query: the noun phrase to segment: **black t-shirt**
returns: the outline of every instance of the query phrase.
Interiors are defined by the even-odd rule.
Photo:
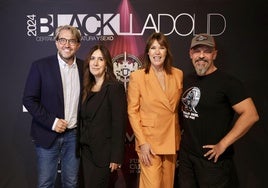
[[[181,116],[183,133],[182,135],[181,146],[193,154],[202,157],[207,150],[201,147],[204,145],[216,144],[229,132],[233,125],[233,121],[235,113],[232,106],[247,98],[248,96],[243,85],[239,80],[232,76],[217,70],[211,74],[204,76],[199,76],[193,73],[184,78],[183,93],[181,101]],[[229,156],[233,154],[233,148],[229,147],[220,158]]]

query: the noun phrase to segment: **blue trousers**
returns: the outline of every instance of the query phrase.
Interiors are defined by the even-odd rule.
[[[76,157],[76,142],[77,130],[75,129],[62,134],[57,139],[49,149],[46,149],[36,145],[37,162],[38,174],[38,188],[54,188],[56,179],[57,178],[58,164],[60,164],[61,174],[61,188],[75,188],[77,187],[79,164],[79,158]]]

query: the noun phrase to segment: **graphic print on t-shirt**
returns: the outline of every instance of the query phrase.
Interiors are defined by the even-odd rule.
[[[198,117],[198,113],[196,109],[196,107],[198,104],[200,99],[201,93],[199,88],[195,87],[191,87],[184,92],[182,96],[182,100],[183,106],[182,105],[183,116],[186,118],[194,119]]]

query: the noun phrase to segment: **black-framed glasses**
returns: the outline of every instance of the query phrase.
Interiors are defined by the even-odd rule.
[[[64,38],[60,38],[57,40],[61,45],[65,45],[68,41],[69,45],[73,45],[72,46],[77,44],[78,43],[76,39],[68,39]]]

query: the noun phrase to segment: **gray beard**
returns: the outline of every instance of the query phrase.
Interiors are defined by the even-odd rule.
[[[196,68],[195,70],[196,70],[197,75],[202,76],[204,76],[207,71],[207,69],[205,68],[200,69]]]

